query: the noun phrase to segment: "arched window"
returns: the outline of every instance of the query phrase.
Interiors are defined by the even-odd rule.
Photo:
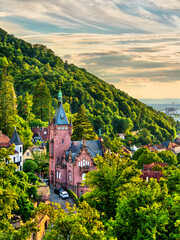
[[[82,176],[82,182],[85,182],[85,175],[87,174],[83,173]]]
[[[72,180],[72,174],[70,170],[68,172],[68,179],[70,183]]]
[[[87,165],[86,164],[86,160],[84,158],[83,160],[83,166]]]

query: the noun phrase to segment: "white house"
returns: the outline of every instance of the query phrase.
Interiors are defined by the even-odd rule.
[[[13,155],[9,155],[9,156],[13,162],[17,165],[18,169],[16,170],[22,170],[23,164],[23,144],[15,128],[15,130],[10,140],[6,135],[2,134],[2,131],[0,131],[0,151],[2,147],[3,148],[9,148],[13,143],[15,144],[15,148],[14,153]]]

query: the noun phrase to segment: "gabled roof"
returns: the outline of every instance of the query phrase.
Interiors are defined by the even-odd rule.
[[[59,106],[56,110],[54,117],[54,125],[68,125],[69,123],[65,112],[63,106],[63,105],[60,101]]]
[[[13,144],[14,143],[16,145],[22,145],[23,144],[16,130],[16,128],[11,138],[10,143]]]
[[[0,143],[9,143],[10,139],[5,135],[1,133],[0,136]]]
[[[95,157],[98,155],[103,155],[103,150],[102,152],[101,143],[100,145],[99,140],[93,140],[89,141],[85,141],[85,147],[91,156],[92,157],[94,158]],[[71,146],[68,150],[67,152],[66,150],[66,156],[68,156],[71,149],[71,151],[72,159],[73,161],[78,154],[82,148],[83,144],[82,141],[73,141],[72,143],[71,141]]]

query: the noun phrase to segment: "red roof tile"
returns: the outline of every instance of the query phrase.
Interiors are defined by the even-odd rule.
[[[10,140],[6,135],[2,134],[0,136],[0,143],[9,143]]]

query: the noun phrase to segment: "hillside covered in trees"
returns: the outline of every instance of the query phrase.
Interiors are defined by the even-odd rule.
[[[97,133],[100,128],[103,135],[114,138],[115,134],[121,132],[126,134],[132,131],[143,130],[141,134],[142,139],[141,144],[145,139],[147,144],[151,142],[158,143],[167,140],[172,140],[175,136],[175,121],[161,112],[158,112],[152,108],[131,97],[127,94],[86,71],[85,69],[77,67],[64,61],[45,46],[38,44],[33,45],[6,33],[4,30],[0,29],[0,84],[2,87],[3,78],[10,78],[10,82],[14,82],[15,93],[17,97],[18,113],[24,120],[31,122],[32,119],[40,119],[47,122],[53,114],[53,110],[57,107],[57,97],[60,83],[63,95],[63,101],[71,111],[72,114],[77,113],[80,106],[84,104],[88,118]],[[129,134],[129,142],[133,142],[132,135]],[[28,105],[32,109],[32,113],[28,112]]]

